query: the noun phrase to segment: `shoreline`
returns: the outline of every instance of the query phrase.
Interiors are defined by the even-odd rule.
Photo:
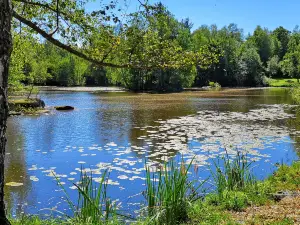
[[[36,86],[41,92],[50,91],[57,92],[61,91],[66,92],[89,92],[93,93],[98,92],[132,92],[131,90],[121,87],[112,86],[108,87],[103,86],[95,87],[88,87],[84,86],[72,87],[47,86]],[[181,91],[167,92],[156,92],[150,91],[138,92],[134,92],[132,93],[147,93],[152,94],[150,93],[159,94],[169,94],[173,93],[192,92],[200,92],[213,91],[217,91],[212,88],[206,87],[192,87],[190,88],[185,88]],[[266,89],[281,88],[287,89],[290,87],[223,87],[217,92],[236,91],[258,90]]]

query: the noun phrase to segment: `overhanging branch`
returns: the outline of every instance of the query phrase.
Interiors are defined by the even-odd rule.
[[[40,28],[34,23],[30,21],[13,11],[13,17],[15,18],[29,27],[38,33],[47,40],[58,47],[67,51],[75,55],[92,63],[96,65],[104,67],[121,68],[129,68],[146,69],[150,69],[150,67],[135,66],[130,64],[120,64],[122,65],[111,63],[107,63],[103,62],[100,60],[95,59],[77,50],[70,46],[65,44],[58,40],[54,38],[46,32]]]

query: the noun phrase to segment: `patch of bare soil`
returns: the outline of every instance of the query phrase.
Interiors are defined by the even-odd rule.
[[[294,197],[287,197],[283,198],[280,202],[274,204],[261,206],[257,207],[251,207],[247,208],[244,212],[233,213],[233,216],[237,222],[239,222],[242,224],[267,224],[271,222],[277,222],[282,221],[285,219],[293,220],[295,225],[300,225],[300,195]]]

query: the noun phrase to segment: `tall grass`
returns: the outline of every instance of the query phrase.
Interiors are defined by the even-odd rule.
[[[213,161],[214,168],[210,170],[213,179],[216,186],[217,192],[220,194],[224,192],[225,190],[230,191],[244,191],[247,187],[252,186],[256,184],[256,180],[251,170],[252,162],[248,162],[246,155],[237,152],[237,154],[232,160],[230,157],[226,151],[226,155]]]
[[[80,180],[77,184],[73,184],[76,186],[78,193],[78,199],[77,204],[73,203],[70,198],[64,187],[60,182],[58,178],[57,180],[59,185],[65,193],[66,200],[68,204],[71,209],[73,214],[70,224],[91,224],[95,225],[110,224],[115,224],[117,223],[115,206],[107,195],[107,171],[105,171],[102,176],[100,180],[98,185],[94,182],[92,174],[88,175],[84,172],[81,172]]]
[[[172,162],[165,163],[163,167],[158,170],[157,172],[151,173],[149,167],[146,168],[146,190],[145,195],[147,202],[147,206],[148,216],[151,222],[155,224],[178,224],[187,220],[188,218],[188,210],[189,206],[199,198],[198,191],[204,182],[196,185],[195,181],[188,181],[188,172],[192,164],[192,161],[186,168],[183,160],[180,167],[176,166],[174,161],[170,161]]]
[[[216,193],[212,193],[206,197],[205,201],[212,205],[220,205],[229,210],[239,211],[248,206],[250,202],[257,201],[262,199],[262,197],[255,198],[254,195],[258,194],[259,189],[258,184],[252,172],[251,165],[253,164],[247,160],[247,156],[238,152],[234,158],[230,158],[226,150],[226,153],[223,157],[213,160],[213,168],[210,169],[212,178],[216,189]]]

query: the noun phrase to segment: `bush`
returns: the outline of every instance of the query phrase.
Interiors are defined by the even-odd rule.
[[[292,89],[291,90],[290,92],[293,100],[296,104],[300,104],[300,88],[298,87],[296,87]]]
[[[246,208],[249,204],[248,197],[246,193],[242,192],[229,191],[225,191],[223,194],[223,200],[222,204],[225,209],[229,210],[240,211]]]

